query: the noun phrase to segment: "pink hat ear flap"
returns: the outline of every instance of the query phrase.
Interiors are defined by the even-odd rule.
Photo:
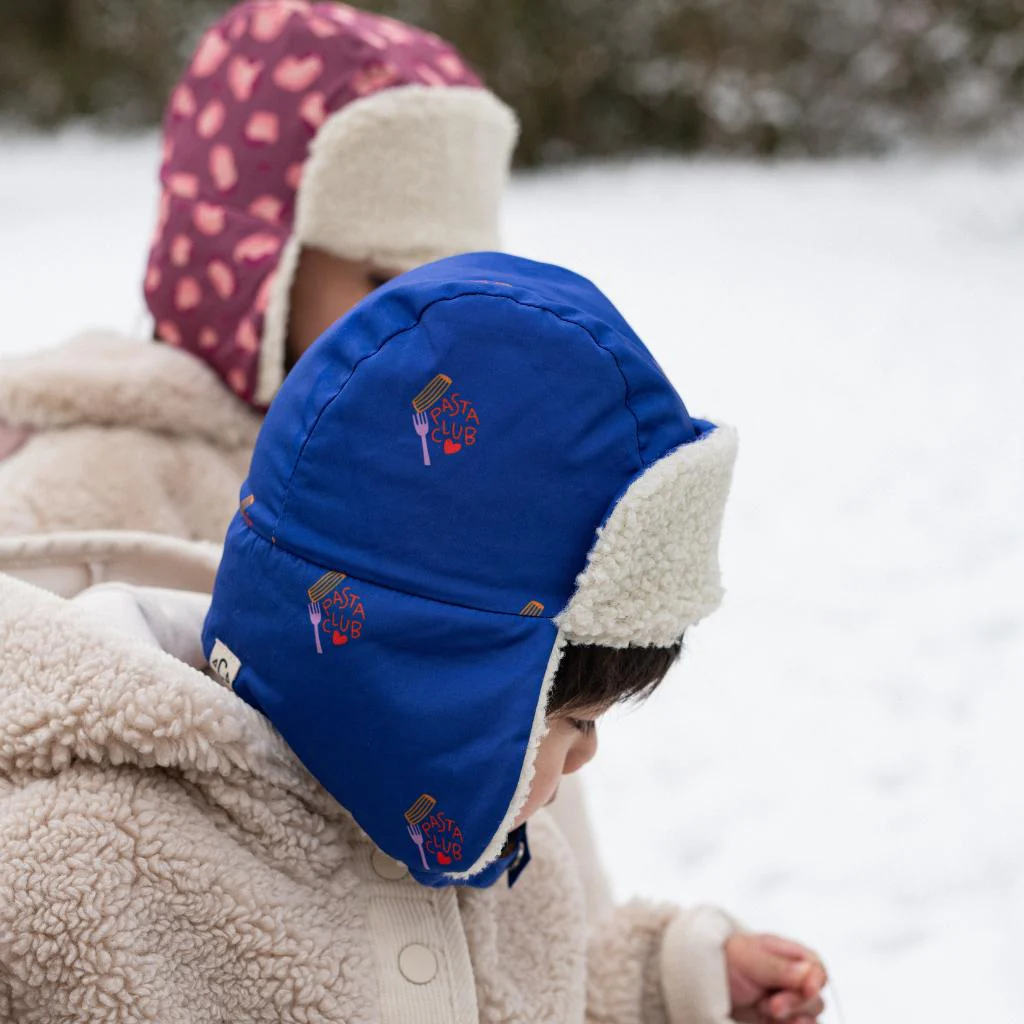
[[[302,243],[297,235],[293,235],[285,245],[275,272],[269,284],[254,396],[254,403],[262,407],[267,407],[286,376],[287,343],[290,314],[291,292],[302,249]]]

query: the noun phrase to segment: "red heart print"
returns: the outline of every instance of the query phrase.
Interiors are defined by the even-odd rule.
[[[242,56],[235,56],[231,61],[228,67],[228,84],[235,98],[241,103],[247,102],[252,96],[257,81],[264,67],[263,63],[258,61],[251,61]]]
[[[315,130],[319,128],[326,119],[327,114],[325,104],[325,97],[323,93],[315,92],[308,94],[299,105],[299,114],[301,118],[311,128]]]
[[[332,635],[332,641],[335,646],[339,646],[347,643],[349,637],[335,630]]]
[[[205,106],[197,119],[196,126],[197,132],[202,139],[207,140],[218,134],[224,124],[226,109],[222,101],[214,99]]]
[[[279,119],[275,113],[268,111],[257,111],[251,115],[244,130],[245,136],[249,141],[258,144],[272,145],[277,142],[280,134]]]
[[[230,50],[230,46],[218,32],[212,30],[202,41],[193,59],[192,70],[197,77],[208,77],[217,69]]]
[[[279,37],[293,11],[286,8],[277,8],[268,5],[267,7],[256,11],[253,16],[250,31],[254,39],[260,42],[271,42]]]
[[[235,276],[228,264],[221,260],[214,259],[207,267],[207,275],[219,297],[223,299],[228,299],[234,294],[236,286]]]
[[[448,855],[442,852],[438,852],[436,856],[439,864],[443,866],[450,865],[452,862],[452,858]]]
[[[175,307],[180,311],[189,311],[195,309],[200,303],[202,299],[202,290],[197,281],[191,277],[184,277],[178,283],[175,290]]]
[[[233,251],[234,260],[239,263],[255,263],[277,254],[281,246],[281,241],[277,236],[264,232],[259,232],[247,236],[236,244]]]
[[[290,55],[281,60],[274,70],[272,77],[275,84],[286,91],[297,93],[305,91],[322,73],[325,64],[321,57],[315,54],[300,58]]]
[[[193,221],[198,230],[209,236],[215,236],[223,231],[226,223],[226,215],[224,207],[204,202],[198,202],[193,209]]]
[[[231,191],[237,183],[239,177],[233,151],[223,144],[218,144],[211,149],[209,157],[209,166],[210,174],[217,189],[223,192]]]
[[[457,452],[461,449],[462,445],[461,443],[454,442],[450,439],[446,439],[443,446],[445,454],[453,454]]]

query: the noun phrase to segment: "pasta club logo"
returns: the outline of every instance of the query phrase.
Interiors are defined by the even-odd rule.
[[[253,528],[253,521],[248,511],[255,503],[255,496],[249,495],[240,501],[239,510],[241,516],[249,528]]]
[[[307,613],[313,629],[317,653],[323,655],[322,637],[333,646],[343,646],[360,638],[365,627],[366,615],[362,600],[350,585],[343,585],[347,574],[331,571],[321,576],[307,591],[308,598]]]
[[[422,794],[404,814],[410,839],[417,846],[424,870],[430,870],[427,854],[431,855],[442,869],[462,859],[464,836],[458,824],[437,808],[437,800],[429,794]]]
[[[453,455],[477,443],[480,421],[473,403],[458,391],[452,389],[453,381],[451,377],[438,373],[412,400],[414,429],[421,441],[424,466],[431,465],[429,441],[440,448],[445,455]]]

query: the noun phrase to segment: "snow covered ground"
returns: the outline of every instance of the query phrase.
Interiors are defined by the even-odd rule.
[[[646,339],[694,412],[739,425],[741,452],[724,539],[723,566],[729,593],[721,612],[693,632],[683,662],[649,704],[604,726],[600,759],[587,772],[600,838],[618,892],[722,903],[750,924],[783,932],[818,946],[832,969],[847,1024],[1019,1020],[1024,904],[1021,719],[1024,714],[1024,290],[1024,164],[991,165],[951,158],[771,167],[658,161],[525,176],[516,181],[507,210],[508,240],[513,251],[570,265],[602,284]],[[142,328],[139,279],[154,207],[154,139],[111,141],[74,133],[55,140],[0,139],[0,292],[3,302],[2,352],[45,346],[87,323]]]

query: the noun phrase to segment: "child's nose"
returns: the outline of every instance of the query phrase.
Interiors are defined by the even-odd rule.
[[[597,734],[595,730],[589,735],[580,737],[573,745],[566,760],[562,773],[567,775],[579,770],[592,760],[596,756],[598,744]]]

